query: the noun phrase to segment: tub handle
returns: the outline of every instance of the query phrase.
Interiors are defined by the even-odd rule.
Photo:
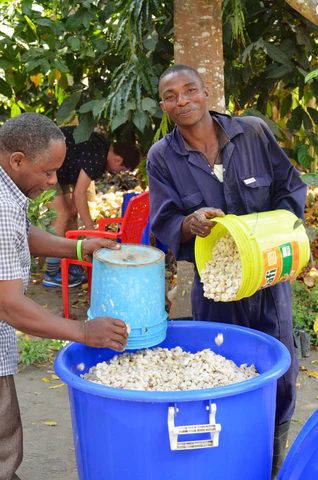
[[[216,404],[210,404],[210,405],[206,407],[210,411],[209,416],[209,424],[205,424],[181,426],[176,427],[174,421],[176,413],[180,410],[174,406],[168,407],[168,426],[171,450],[188,450],[193,449],[217,447],[219,442],[219,433],[221,430],[221,424],[216,424],[215,422]],[[187,434],[196,434],[196,433],[200,434],[205,433],[211,433],[211,438],[206,440],[201,440],[178,442],[178,435]]]

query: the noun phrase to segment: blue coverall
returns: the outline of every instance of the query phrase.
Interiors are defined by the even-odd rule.
[[[279,209],[286,209],[303,218],[306,198],[306,185],[300,180],[300,175],[278,144],[265,122],[257,117],[232,117],[214,112],[210,112],[228,136],[228,141],[222,152],[223,174],[223,183],[218,180],[212,169],[199,152],[186,150],[184,141],[177,128],[150,148],[147,160],[147,167],[151,204],[151,228],[156,237],[163,243],[168,246],[177,260],[186,260],[194,263],[194,240],[181,244],[180,239],[182,222],[186,216],[203,207],[213,207],[222,209],[225,214],[239,215]],[[289,281],[283,282],[257,292],[251,297],[232,302],[215,302],[203,296],[203,287],[195,267],[195,275],[192,293],[192,310],[194,320],[203,320],[234,324],[253,328],[272,335],[286,345],[291,355],[292,363],[288,371],[278,382],[276,414],[276,425],[280,425],[290,420],[294,411],[296,399],[296,380],[299,368],[294,346],[291,293]]]

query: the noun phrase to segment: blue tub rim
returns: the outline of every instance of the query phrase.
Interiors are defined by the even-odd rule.
[[[93,259],[103,264],[111,265],[113,267],[120,267],[125,266],[125,268],[136,268],[136,266],[148,266],[158,264],[165,261],[165,255],[163,251],[158,248],[149,245],[139,244],[135,244],[129,243],[131,244],[123,244],[119,250],[114,250],[110,251],[107,248],[103,247],[96,249],[93,253]],[[145,264],[140,263],[136,264],[117,264],[114,260],[110,252],[117,252],[121,253],[130,249],[135,249],[141,251],[145,249],[152,250],[158,255],[157,259]],[[109,253],[110,257],[106,259],[101,257],[101,252],[106,251]]]
[[[55,370],[60,379],[66,383],[69,387],[92,395],[96,395],[105,398],[127,401],[133,401],[153,403],[182,402],[206,400],[222,398],[242,394],[259,389],[271,383],[281,377],[288,369],[291,363],[291,359],[289,351],[280,341],[269,335],[260,331],[240,326],[222,323],[202,321],[195,321],[196,328],[204,328],[208,323],[223,330],[229,329],[243,332],[248,332],[253,336],[261,339],[275,348],[280,359],[278,363],[266,372],[254,378],[241,382],[222,387],[216,387],[208,389],[169,392],[165,391],[147,391],[120,389],[97,384],[81,378],[78,376],[82,373],[79,370],[78,375],[71,372],[65,365],[64,358],[67,354],[68,350],[80,347],[82,344],[71,342],[65,346],[58,353],[55,360],[54,365]],[[168,329],[180,326],[185,328],[193,326],[193,320],[189,321],[184,321],[170,320],[168,323]]]

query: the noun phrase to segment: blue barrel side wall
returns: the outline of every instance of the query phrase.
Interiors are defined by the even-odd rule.
[[[75,449],[79,476],[79,480],[133,480],[137,479],[166,480],[197,480],[206,479],[229,480],[270,480],[274,427],[276,386],[275,382],[258,390],[237,396],[215,400],[217,406],[216,419],[222,426],[218,447],[185,451],[171,451],[170,446],[167,421],[169,404],[155,403],[128,402],[103,398],[71,389],[70,398],[77,412],[75,421],[78,440]],[[208,420],[207,401],[178,404],[179,411],[175,420],[175,425],[207,424]],[[188,440],[207,439],[207,433],[200,436],[182,436],[183,441]],[[253,404],[258,408],[251,408]]]
[[[272,450],[273,444],[277,378],[288,369],[290,361],[287,349],[278,341],[267,335],[240,327],[206,322],[169,322],[166,340],[160,346],[170,348],[178,345],[192,353],[208,347],[237,363],[254,363],[262,375],[252,380],[214,389],[180,392],[141,392],[107,388],[78,378],[81,372],[76,367],[80,362],[85,364],[84,372],[97,363],[113,357],[116,353],[106,349],[96,349],[77,344],[71,344],[58,354],[56,365],[57,374],[69,385],[69,389],[75,449],[80,480],[121,480],[148,479],[155,480],[170,479],[197,480],[206,479],[229,480],[270,480]],[[205,449],[184,451],[171,451],[167,423],[168,407],[175,405],[179,408],[175,421],[176,426],[208,423],[208,405],[210,400],[217,405],[216,422],[222,425],[218,447]],[[219,347],[215,346],[214,339],[218,332],[224,334],[224,343]],[[94,389],[94,393],[80,390],[88,385]],[[202,437],[194,436],[193,440],[207,438],[205,433]],[[117,398],[111,398],[111,391],[116,391]],[[179,440],[191,440],[182,436]]]
[[[167,321],[167,313],[165,309],[165,260],[142,265],[116,265],[100,261],[93,257],[93,268],[91,298],[91,304],[88,314],[90,319],[99,316],[108,316],[124,320],[130,327],[131,331],[128,341],[128,348],[135,349],[153,346],[163,341],[166,335]],[[128,246],[131,250],[133,245]]]

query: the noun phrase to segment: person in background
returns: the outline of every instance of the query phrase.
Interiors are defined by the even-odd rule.
[[[306,185],[300,180],[300,175],[278,144],[265,122],[257,117],[233,117],[208,110],[206,102],[209,93],[196,70],[186,65],[173,65],[162,74],[159,81],[160,103],[162,109],[175,124],[174,130],[151,147],[147,160],[147,167],[151,205],[151,227],[155,236],[171,249],[176,259],[194,262],[194,236],[206,237],[213,227],[212,217],[227,214],[243,215],[251,213],[282,209],[290,210],[298,217],[303,217],[306,198]],[[198,273],[194,265],[195,275],[191,297],[193,319],[235,324],[256,329],[272,335],[286,345],[291,355],[292,363],[285,375],[278,380],[276,418],[272,478],[276,477],[284,458],[287,436],[296,401],[296,379],[298,372],[298,363],[295,353],[293,333],[291,291],[289,282],[284,282],[256,292],[253,296],[232,302],[216,302],[203,296],[203,287]]]
[[[90,215],[87,197],[87,193],[92,181],[99,179],[106,172],[118,172],[136,169],[141,159],[139,150],[135,145],[127,143],[110,143],[103,135],[93,132],[88,141],[76,144],[73,135],[75,126],[60,128],[66,139],[66,155],[63,165],[57,171],[58,183],[51,188],[57,191],[54,201],[49,206],[57,211],[58,217],[52,224],[59,236],[64,237],[66,231],[78,229],[78,214],[87,230],[94,230],[94,224]],[[47,261],[47,269],[44,275],[43,284],[48,287],[61,287],[62,283],[60,264],[60,259],[49,257]],[[80,265],[70,265],[69,287],[75,287],[87,279]]]
[[[56,183],[57,179],[56,172],[61,167],[65,157],[66,147],[63,133],[51,120],[39,114],[33,113],[24,113],[8,120],[0,129],[0,319],[0,480],[10,480],[17,477],[15,473],[22,460],[22,426],[13,375],[17,373],[18,355],[16,340],[16,329],[22,332],[41,337],[74,341],[95,347],[107,347],[119,351],[124,351],[127,341],[128,335],[125,323],[121,320],[108,317],[99,317],[89,322],[75,322],[52,314],[25,296],[29,280],[31,255],[42,255],[77,258],[77,241],[52,235],[31,225],[28,216],[28,198],[34,199],[42,192]],[[85,239],[81,245],[81,255],[90,262],[92,252],[97,248],[119,249],[119,245],[109,239]]]

